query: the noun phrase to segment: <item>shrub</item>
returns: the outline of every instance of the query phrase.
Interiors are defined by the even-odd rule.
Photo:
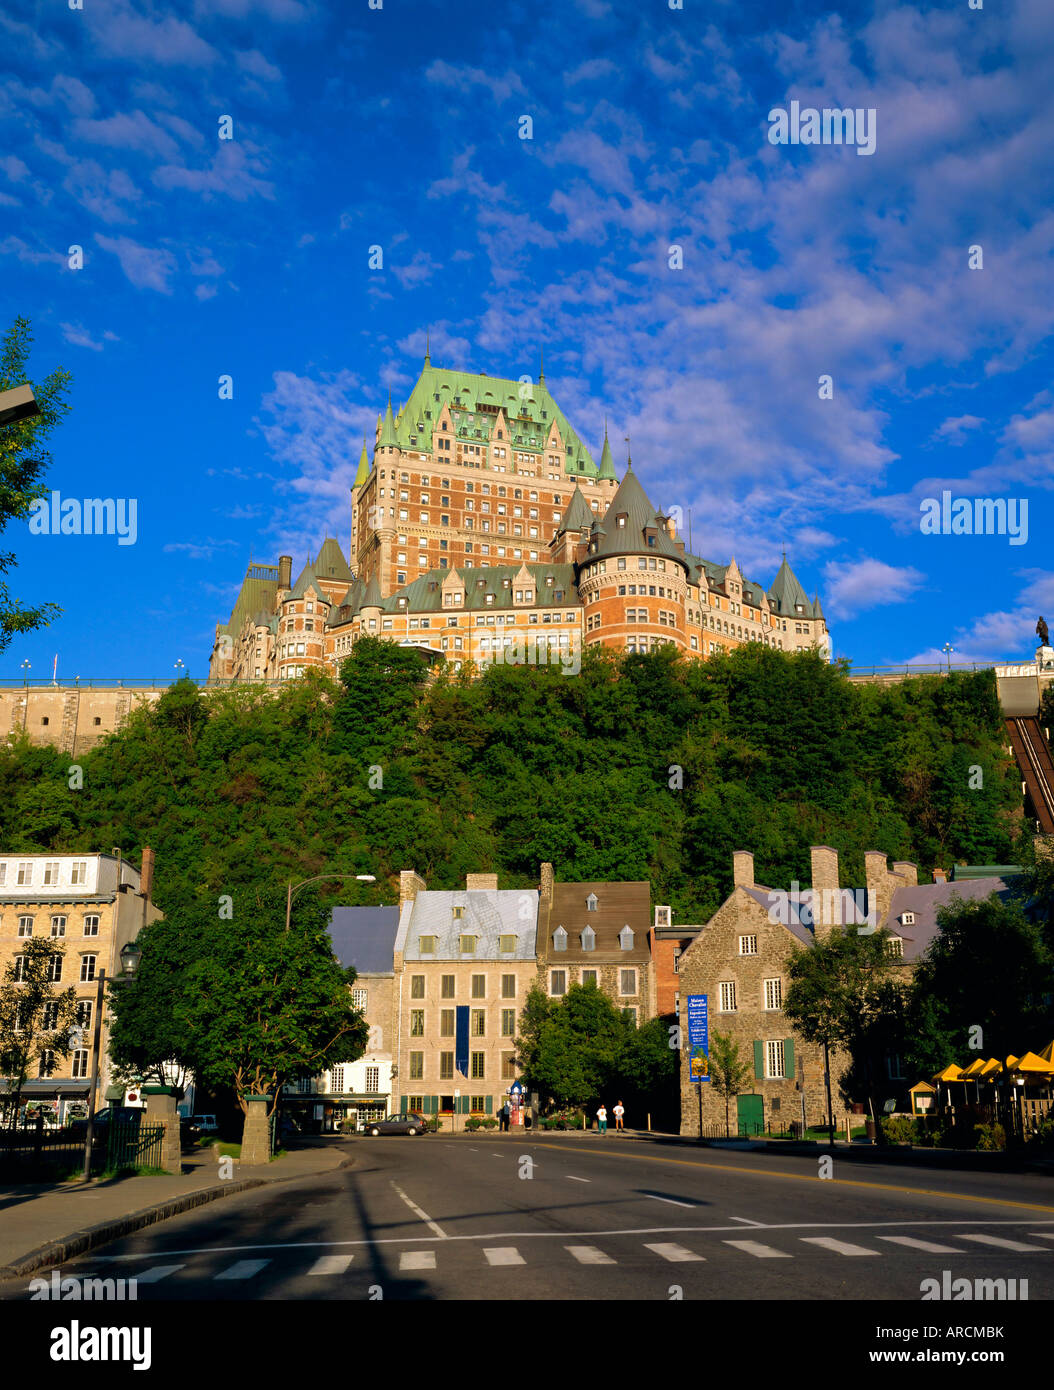
[[[976,1146],[978,1150],[987,1151],[993,1151],[1006,1150],[1006,1135],[1004,1127],[1000,1123],[975,1125],[974,1130],[976,1137]]]
[[[882,1131],[887,1143],[894,1144],[905,1143],[909,1144],[915,1142],[917,1133],[915,1122],[912,1117],[905,1115],[892,1115],[882,1117],[881,1121]]]

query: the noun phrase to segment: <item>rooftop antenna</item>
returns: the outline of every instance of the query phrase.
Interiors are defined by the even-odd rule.
[[[426,367],[430,366],[430,343],[429,330],[426,328],[426,349],[424,363]]]
[[[540,362],[539,385],[544,385],[545,378],[544,373],[544,346],[540,350]]]
[[[632,463],[630,447],[630,436],[624,437],[627,447],[627,467],[628,469],[632,467]]]

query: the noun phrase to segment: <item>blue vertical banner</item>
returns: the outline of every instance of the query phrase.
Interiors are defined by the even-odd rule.
[[[704,995],[689,995],[687,1001],[689,1057],[689,1079],[693,1082],[709,1082],[708,1031],[708,996]]]
[[[469,1006],[456,1006],[455,1064],[458,1072],[467,1077],[469,1068]]]

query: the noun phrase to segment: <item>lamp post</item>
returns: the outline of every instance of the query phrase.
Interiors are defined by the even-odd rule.
[[[337,873],[319,875],[300,882],[294,885],[290,880],[287,890],[286,932],[290,931],[292,899],[300,889],[313,883],[330,879],[354,879],[358,881],[371,883],[376,881],[375,876],[370,874],[348,874]]]
[[[945,653],[947,658],[947,668],[950,676],[950,657],[955,648],[947,642],[942,649],[943,653]]]
[[[92,1051],[92,1068],[88,1102],[88,1112],[85,1147],[84,1180],[89,1182],[94,1128],[94,1120],[99,1071],[102,1018],[106,973],[104,968],[98,972]],[[133,941],[129,941],[120,952],[121,974],[128,980],[135,975],[142,955],[141,948]]]
[[[184,668],[184,664],[182,659],[178,659],[176,663],[174,663],[174,669],[176,672],[176,680],[181,679]]]
[[[28,686],[28,673],[31,668],[31,664],[27,658],[20,664],[23,671],[24,681],[24,686]]]

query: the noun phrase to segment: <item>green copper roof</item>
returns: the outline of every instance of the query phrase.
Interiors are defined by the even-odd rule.
[[[785,554],[780,567],[768,593],[769,598],[774,610],[784,616],[812,616],[812,604],[787,562]],[[796,613],[796,605],[801,605],[801,614]]]
[[[380,608],[384,607],[384,602],[381,597],[378,581],[375,575],[369,580],[361,601],[361,607],[376,607]]]
[[[660,554],[681,563],[690,572],[689,561],[678,550],[659,521],[655,510],[632,469],[628,468],[604,516],[602,526],[596,525],[592,534],[590,557],[646,553]]]
[[[591,527],[596,519],[596,515],[589,506],[577,483],[570,501],[562,516],[557,530],[557,534],[571,530],[577,531],[582,529]]]
[[[426,363],[394,427],[399,448],[431,450],[433,427],[444,404],[450,408],[457,437],[467,443],[489,444],[495,417],[499,408],[505,412],[509,437],[506,444],[512,450],[542,455],[554,420],[567,453],[565,471],[569,474],[597,477],[597,467],[590,454],[542,382],[524,383],[502,378],[445,369]]]
[[[400,444],[392,411],[390,396],[382,424],[377,446],[399,446]]]
[[[302,571],[293,588],[287,596],[286,601],[303,599],[309,592],[313,592],[328,603],[324,592],[319,586],[314,568],[309,562]]]
[[[346,581],[350,584],[354,576],[345,558],[338,542],[333,538],[326,538],[313,567],[316,576],[321,579],[329,579]]]
[[[273,607],[275,596],[278,590],[277,569],[275,568],[275,578],[260,577],[252,572],[264,567],[251,564],[244,579],[229,621],[221,630],[234,638],[239,635],[247,619],[261,610],[270,611]]]
[[[362,486],[367,480],[370,470],[370,466],[366,442],[364,437],[363,446],[354,480],[353,487],[358,488]]]
[[[607,429],[605,425],[605,434],[598,476],[602,478],[615,480],[616,476],[612,456],[608,439]]]

